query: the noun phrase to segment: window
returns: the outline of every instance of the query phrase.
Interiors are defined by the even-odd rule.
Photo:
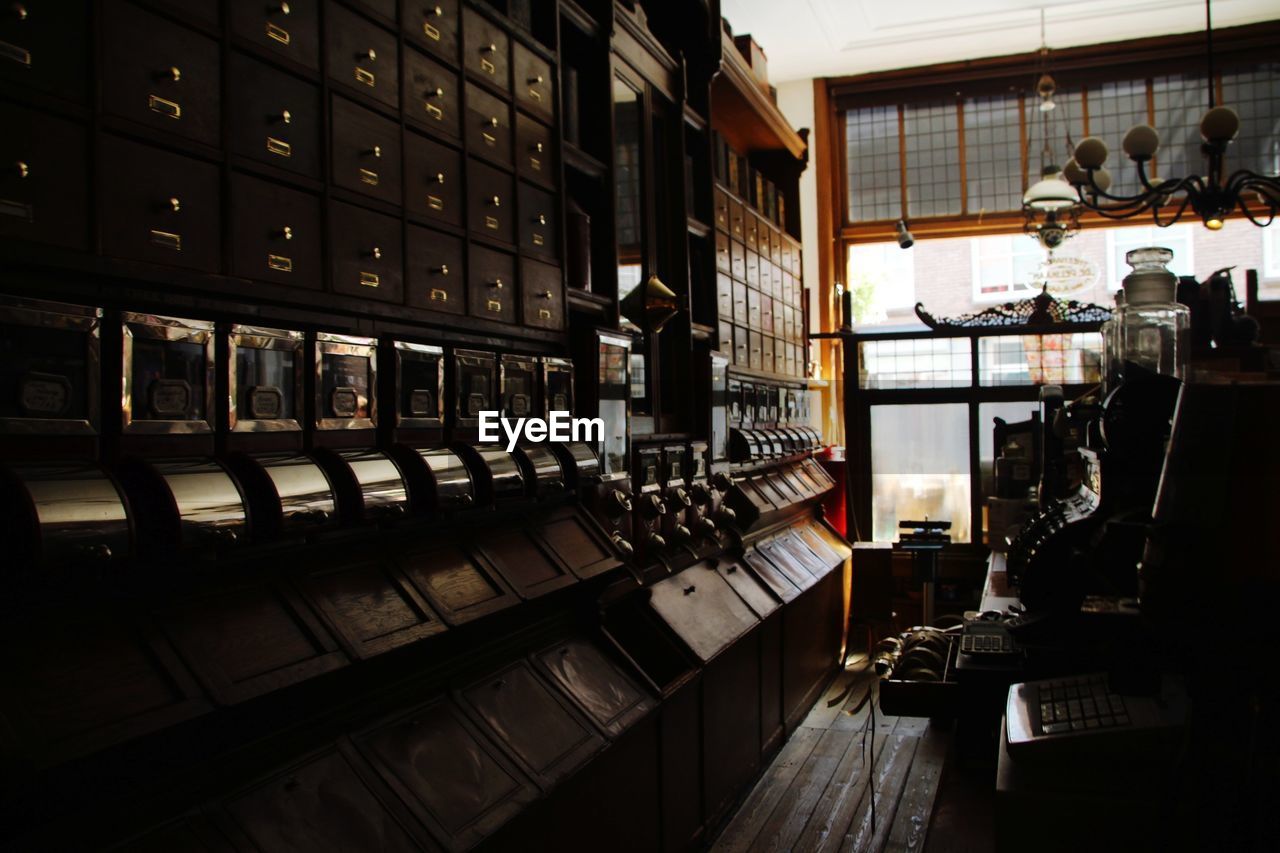
[[[966,209],[972,212],[1014,210],[1019,208],[1024,190],[1020,146],[1020,98],[1014,94],[968,99],[964,105],[964,126],[967,184]]]
[[[1169,227],[1143,226],[1107,229],[1108,261],[1108,287],[1112,292],[1121,288],[1123,279],[1131,269],[1125,261],[1126,253],[1134,249],[1155,246],[1170,248],[1175,254],[1168,267],[1175,275],[1194,275],[1193,229],[1203,227],[1197,224],[1184,222]]]
[[[1021,298],[1034,295],[1039,289],[1039,269],[1045,258],[1044,250],[1034,241],[1023,234],[970,238],[971,246],[973,294],[975,301],[1003,301],[1010,297]]]
[[[884,321],[890,312],[909,312],[916,302],[913,251],[903,251],[895,241],[872,243],[850,244],[848,248],[845,286],[853,292],[854,324],[874,323]]]
[[[972,383],[971,344],[967,338],[899,338],[901,339],[864,341],[859,343],[859,388],[887,389],[966,387]]]
[[[905,142],[905,170],[907,189],[907,202],[905,214],[913,217],[926,216],[956,215],[962,213],[960,177],[954,163],[958,130],[957,108],[955,101],[917,105],[906,105],[903,114],[903,130]]]
[[[901,212],[899,128],[899,118],[896,106],[852,110],[846,113],[846,137],[848,172],[847,217],[852,221],[871,221],[897,219]]]
[[[1262,278],[1267,279],[1280,279],[1280,228],[1268,227],[1263,229],[1263,252],[1264,260]]]
[[[927,404],[923,405],[877,405],[871,407],[872,487],[872,539],[879,541],[898,540],[898,520],[926,518],[950,521],[952,541],[967,542],[970,538],[970,493],[968,406],[964,404]]]
[[[1240,133],[1227,152],[1225,167],[1229,172],[1237,168],[1246,168],[1272,176],[1280,174],[1280,63],[1271,63],[1254,68],[1224,73],[1222,77],[1222,103],[1229,105],[1237,111],[1240,119]]]
[[[1109,192],[1114,195],[1126,196],[1137,193],[1141,188],[1135,169],[1120,152],[1120,144],[1126,132],[1136,124],[1148,124],[1150,120],[1147,107],[1147,92],[1145,80],[1107,82],[1094,89],[1088,90],[1089,134],[1100,137],[1124,159],[1117,160],[1113,154],[1110,162],[1113,184]]]

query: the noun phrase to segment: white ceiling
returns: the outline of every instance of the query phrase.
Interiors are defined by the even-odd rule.
[[[1040,44],[1040,9],[1045,9],[1046,39],[1050,49],[1201,30],[1205,29],[1205,8],[1198,0],[915,0],[722,0],[722,11],[736,34],[752,34],[766,53],[771,84],[812,77],[837,76],[1034,51]],[[1213,4],[1214,29],[1280,18],[1280,0],[1219,0]]]

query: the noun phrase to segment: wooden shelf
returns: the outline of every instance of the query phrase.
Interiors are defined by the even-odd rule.
[[[607,295],[590,292],[570,287],[566,289],[568,303],[571,310],[606,317],[612,309],[613,299]]]
[[[566,166],[588,177],[600,179],[606,175],[608,168],[604,163],[577,147],[565,141],[562,145],[563,162]]]
[[[699,237],[706,237],[710,235],[712,229],[710,225],[690,215],[687,219],[687,229],[689,233]]]
[[[712,122],[714,129],[722,134],[733,149],[743,154],[759,151],[784,150],[797,159],[806,159],[807,143],[790,125],[777,107],[759,85],[729,34],[721,30],[722,54],[719,72],[712,81]]]

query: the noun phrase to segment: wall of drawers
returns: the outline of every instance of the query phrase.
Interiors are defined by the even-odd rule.
[[[802,298],[801,251],[800,244],[721,185],[715,188],[714,215],[716,232],[717,298],[721,350],[732,354],[734,366],[786,376],[804,377],[807,348],[807,330]]]
[[[485,6],[450,0],[291,0],[287,3],[240,0],[119,0],[52,3],[30,0],[0,22],[0,123],[13,130],[0,139],[0,162],[14,165],[0,179],[0,237],[274,285],[273,299],[358,313],[381,306],[405,306],[404,316],[432,324],[472,317],[481,331],[527,328],[557,332],[565,329],[554,51]],[[216,290],[220,278],[186,278]]]

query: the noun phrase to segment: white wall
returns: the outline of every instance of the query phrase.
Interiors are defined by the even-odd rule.
[[[802,174],[800,182],[800,207],[803,242],[803,278],[806,287],[812,289],[810,307],[810,328],[814,331],[822,330],[820,325],[817,286],[819,281],[818,274],[817,210],[815,168],[815,148],[817,141],[813,135],[814,115],[813,78],[789,81],[778,85],[777,102],[779,109],[795,129],[809,128],[809,165]]]

